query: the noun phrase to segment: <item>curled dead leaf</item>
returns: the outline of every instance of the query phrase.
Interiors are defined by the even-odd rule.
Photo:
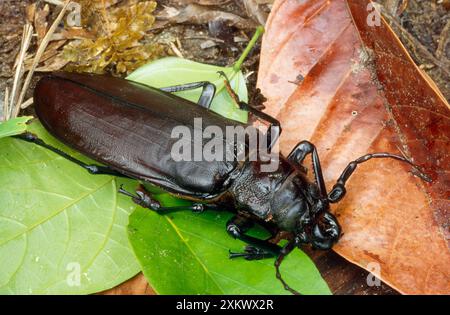
[[[159,28],[164,26],[167,24],[181,24],[185,23],[194,24],[207,24],[212,21],[219,20],[225,21],[230,26],[234,26],[240,29],[254,29],[257,27],[257,23],[250,19],[246,19],[232,13],[213,9],[209,7],[195,4],[190,4],[182,8],[167,7],[159,13],[157,17],[162,23],[157,24]]]
[[[405,155],[425,170],[434,183],[428,184],[415,177],[410,168],[393,160],[371,161],[360,167],[348,183],[348,194],[334,209],[343,227],[344,235],[335,250],[349,260],[369,270],[374,264],[379,267],[381,278],[402,293],[419,294],[450,294],[449,207],[450,140],[449,107],[447,102],[413,62],[393,32],[368,0],[315,0],[301,1],[279,0],[274,3],[263,44],[258,84],[267,98],[267,112],[277,117],[284,128],[280,148],[287,154],[299,140],[308,139],[315,143],[319,151],[327,185],[331,186],[349,162],[366,153],[384,151]]]
[[[252,18],[257,22],[262,25],[265,25],[268,15],[262,8],[260,4],[255,0],[242,0],[243,3],[247,12],[247,15]]]
[[[47,3],[43,8],[39,9],[39,8],[35,10],[34,20],[34,24],[37,35],[38,41],[38,43],[41,43],[46,33],[47,33],[48,25],[47,19],[49,15],[50,11],[49,5]]]

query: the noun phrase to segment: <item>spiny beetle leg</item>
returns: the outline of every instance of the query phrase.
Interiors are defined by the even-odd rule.
[[[212,83],[205,81],[200,81],[202,82],[197,82],[184,84],[161,88],[160,90],[171,93],[183,91],[192,90],[199,88],[203,88],[202,92],[197,104],[207,109],[209,109],[215,95],[216,90],[216,86]]]
[[[320,193],[322,197],[327,196],[327,192],[324,179],[323,180],[322,170],[318,153],[316,148],[311,142],[307,141],[303,141],[297,144],[297,145],[288,156],[289,160],[301,166],[305,158],[308,154],[312,154],[312,161],[315,177],[316,184],[318,185]]]
[[[236,93],[232,88],[229,80],[226,74],[222,71],[218,71],[219,75],[223,77],[224,79],[225,86],[230,96],[237,104],[241,110],[244,110],[249,112],[261,120],[269,124],[267,135],[267,151],[270,153],[275,144],[279,138],[282,131],[280,122],[276,119],[269,115],[263,112],[254,106],[253,106],[241,101]]]
[[[243,257],[248,260],[260,259],[277,256],[281,253],[281,247],[266,240],[262,240],[245,234],[248,229],[248,225],[249,219],[243,217],[238,215],[229,220],[227,224],[227,231],[233,238],[238,239],[248,244],[246,248],[244,253],[232,253],[230,250],[230,258]]]
[[[140,185],[136,191],[136,194],[134,194],[125,190],[122,184],[118,192],[122,194],[132,198],[132,201],[143,208],[147,208],[161,214],[165,214],[177,211],[190,210],[195,213],[201,213],[205,211],[207,207],[214,207],[199,203],[193,203],[192,205],[188,206],[164,207],[156,200],[152,197],[151,193],[146,190],[144,186]]]
[[[150,194],[146,192],[144,188],[141,185],[139,188],[136,192],[136,196],[130,192],[129,192],[123,188],[123,185],[121,185],[118,191],[120,193],[129,197],[131,197],[133,202],[140,206],[144,208],[147,208],[152,210],[158,212],[160,211],[161,207],[160,203],[152,198]]]
[[[14,138],[22,140],[28,142],[33,143],[37,145],[47,149],[60,156],[78,165],[89,172],[90,174],[95,175],[110,175],[119,177],[130,178],[114,170],[109,167],[92,164],[87,164],[52,146],[46,143],[42,140],[33,134],[28,132],[20,135],[14,136]]]
[[[229,252],[229,258],[231,259],[243,257],[247,260],[259,260],[269,258],[273,258],[274,256],[273,254],[259,248],[251,245],[247,245],[242,253],[234,253],[230,251]]]

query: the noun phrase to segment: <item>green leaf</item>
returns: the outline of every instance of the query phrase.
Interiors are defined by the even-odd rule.
[[[154,87],[159,88],[195,82],[206,81],[213,83],[216,87],[216,95],[211,106],[211,110],[231,119],[247,123],[248,113],[239,109],[232,99],[225,87],[224,80],[217,72],[222,71],[226,74],[230,81],[230,85],[242,101],[248,102],[248,94],[244,76],[240,70],[237,70],[233,67],[221,67],[199,63],[185,59],[174,57],[168,57],[157,60],[138,69],[130,75],[127,79]],[[201,88],[193,90],[178,92],[174,94],[196,103],[201,95]]]
[[[145,209],[139,208],[130,216],[129,233],[129,238],[135,253],[142,267],[144,274],[158,294],[288,294],[275,276],[274,259],[268,259],[256,261],[247,261],[243,259],[229,260],[228,255],[229,249],[235,252],[241,252],[245,244],[240,241],[232,239],[226,232],[226,223],[233,214],[226,212],[212,211],[208,210],[200,214],[194,214],[187,210],[164,215],[160,215]],[[281,267],[282,275],[291,286],[304,294],[330,294],[329,288],[308,256],[299,250],[294,250],[285,260]],[[188,205],[186,201],[178,200],[165,193],[154,196],[166,206],[177,206]],[[261,237],[268,236],[261,230],[254,230],[251,235]]]
[[[120,183],[124,183],[131,189],[137,185],[135,181],[127,180],[123,181],[111,176],[92,176],[78,166],[39,146],[12,138],[5,138],[0,141],[0,294],[88,294],[108,289],[123,282],[139,272],[139,266],[128,243],[126,229],[129,215],[135,208],[134,204],[127,198],[117,195],[117,188]],[[29,130],[48,143],[62,149],[75,157],[88,161],[79,154],[62,145],[50,136],[46,132],[38,122],[29,125]]]
[[[29,116],[22,116],[24,117],[20,117],[5,121],[6,122],[0,122],[0,139],[6,137],[17,135],[22,133],[26,131],[27,127],[26,123],[31,119],[33,118]]]

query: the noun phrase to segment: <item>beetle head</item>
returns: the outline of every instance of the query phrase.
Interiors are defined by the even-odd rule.
[[[303,175],[294,173],[285,180],[279,188],[275,195],[274,204],[276,208],[281,209],[274,218],[282,230],[290,231],[294,232],[297,245],[309,243],[314,248],[325,250],[330,249],[338,240],[341,234],[341,228],[335,216],[330,212],[329,203],[326,196],[321,196],[317,185],[308,181]]]
[[[337,242],[341,234],[341,228],[337,220],[334,215],[327,211],[325,211],[316,216],[308,226],[304,226],[302,230],[296,234],[296,240],[299,246],[302,243],[310,243],[312,247],[317,249],[326,250],[331,249],[333,245]]]
[[[308,209],[297,223],[296,240],[298,244],[305,243],[310,243],[313,248],[324,250],[332,249],[331,248],[338,240],[341,235],[341,228],[335,216],[330,212],[329,203],[325,196],[320,196],[317,186],[312,183],[307,183],[307,190],[303,190],[303,194],[308,204]]]

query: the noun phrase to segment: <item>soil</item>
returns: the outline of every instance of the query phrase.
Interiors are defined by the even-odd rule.
[[[448,74],[449,70],[441,67],[449,62],[450,54],[448,35],[449,13],[449,0],[437,0],[429,1],[409,0],[406,10],[399,16],[395,17],[402,27],[410,34],[411,38],[399,35],[415,60],[435,81],[447,99],[450,99],[450,79]],[[178,38],[180,45],[179,49],[185,58],[205,63],[220,65],[230,65],[240,56],[247,42],[235,42],[234,37],[250,38],[254,30],[242,30],[235,28],[229,28],[219,24],[203,25],[178,25],[166,27],[156,31],[152,35],[157,36],[160,42],[170,42]],[[306,249],[307,253],[312,257],[327,282],[335,294],[398,294],[395,290],[384,284],[378,287],[368,287],[366,283],[368,272],[348,262],[333,252],[316,252]],[[4,98],[3,94],[6,86],[12,83],[14,61],[19,50],[24,17],[25,7],[33,0],[1,0],[0,5],[0,101]],[[249,91],[255,91],[260,46],[256,46],[243,67],[244,73],[253,73],[249,78]],[[241,5],[236,5],[234,1],[224,1],[224,5],[218,9],[238,14],[242,16],[245,11]],[[214,46],[206,49],[199,48],[204,42],[212,39]],[[174,0],[159,0],[159,5],[172,5],[178,2]],[[418,44],[426,48],[427,54],[416,48]],[[392,2],[392,0],[379,0],[380,3]],[[32,84],[27,98],[31,96]],[[129,293],[135,291],[129,291],[122,291]]]
[[[426,1],[420,0],[404,0],[398,2],[407,2],[408,6],[400,15],[395,17],[398,22],[407,32],[403,32],[396,27],[395,30],[417,64],[428,73],[428,74],[436,83],[448,101],[450,98],[450,0],[431,0]],[[384,4],[396,1],[390,0],[381,0],[380,3]]]

